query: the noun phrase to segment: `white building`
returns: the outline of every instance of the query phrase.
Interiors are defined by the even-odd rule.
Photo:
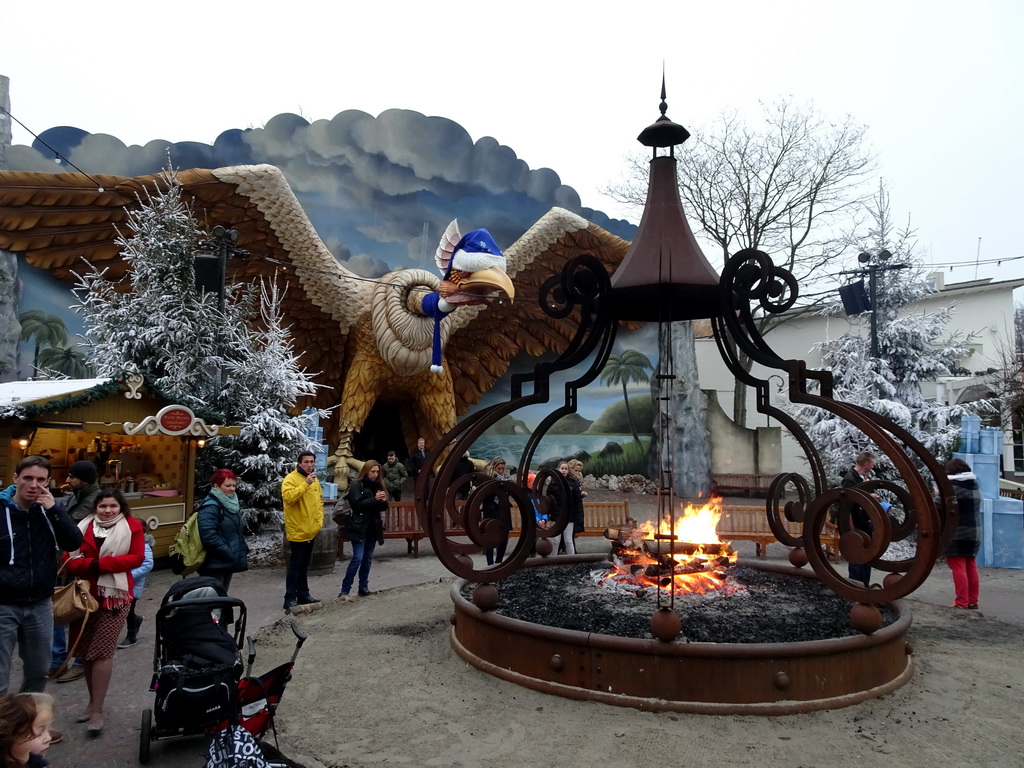
[[[930,312],[955,304],[956,310],[947,328],[949,332],[960,331],[975,337],[968,346],[970,352],[958,362],[965,375],[946,378],[923,387],[924,396],[950,405],[985,398],[990,392],[991,371],[1001,368],[1003,352],[1015,350],[1013,291],[1024,284],[1024,279],[993,281],[989,279],[945,285],[942,272],[936,272],[928,277],[935,291],[927,297],[904,308],[904,314]],[[820,342],[851,332],[869,336],[868,314],[853,318],[812,315],[794,317],[773,330],[765,338],[766,342],[782,359],[804,359],[809,368],[822,368],[822,361],[815,347]],[[721,359],[714,338],[697,338],[696,349],[702,390],[716,391],[722,410],[732,415],[735,379]],[[796,441],[783,429],[781,471],[805,472],[806,463]],[[782,407],[786,402],[787,384],[777,372],[755,366],[752,374],[761,379],[774,375],[769,389],[773,404]],[[754,390],[748,388],[747,420],[746,427],[750,429],[778,425],[756,410]],[[1006,424],[1003,457],[1003,472],[1012,473],[1014,468],[1014,450],[1011,425]]]

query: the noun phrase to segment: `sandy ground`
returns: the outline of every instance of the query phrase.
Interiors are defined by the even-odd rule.
[[[913,601],[916,674],[911,683],[887,697],[838,710],[782,717],[655,714],[598,704],[582,703],[535,692],[495,679],[462,662],[449,647],[450,584],[431,584],[386,591],[352,603],[331,603],[301,621],[310,635],[277,721],[290,755],[302,764],[343,768],[397,764],[415,766],[587,766],[671,764],[762,766],[868,766],[912,768],[931,766],[1024,766],[1024,740],[1018,720],[1024,704],[1024,667],[1019,662],[1024,646],[1020,628],[982,615]],[[265,629],[259,641],[262,651],[277,657],[287,653],[294,641],[283,623]]]
[[[941,562],[908,602],[913,610],[916,675],[908,685],[887,697],[840,710],[785,717],[729,717],[645,713],[636,710],[576,702],[527,690],[491,677],[462,662],[449,648],[450,575],[423,544],[419,559],[405,556],[405,542],[388,540],[375,560],[370,586],[383,592],[353,603],[328,602],[321,611],[296,619],[309,634],[278,714],[282,749],[300,765],[360,768],[367,766],[628,766],[649,765],[895,767],[1024,766],[1024,732],[1018,724],[1024,697],[1024,571],[982,568],[981,614],[947,608],[953,594],[948,568]],[[123,768],[137,765],[140,713],[155,702],[148,687],[153,668],[153,617],[162,596],[176,579],[168,570],[152,573],[140,606],[144,622],[138,646],[117,653],[103,736],[92,740],[73,719],[87,699],[83,681],[47,687],[58,701],[57,727],[65,732],[64,743],[51,747],[49,758],[54,768]],[[284,569],[274,564],[236,575],[231,592],[247,604],[250,631],[259,637],[256,675],[290,658],[295,640],[281,618]],[[203,765],[208,740],[195,737],[162,741],[152,744],[154,768]],[[346,562],[338,562],[332,573],[311,577],[312,594],[326,599],[336,594]],[[580,539],[584,552],[608,551],[600,538]],[[784,561],[787,548],[775,543],[767,548],[769,560]],[[632,496],[633,511],[643,518],[644,498]],[[742,557],[754,556],[750,542],[736,543]]]

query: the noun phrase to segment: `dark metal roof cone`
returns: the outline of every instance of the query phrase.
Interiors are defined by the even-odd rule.
[[[651,159],[648,195],[638,230],[625,256],[611,279],[614,315],[620,320],[659,321],[710,318],[719,314],[718,290],[719,276],[703,254],[687,222],[679,195],[675,156],[669,155]],[[662,117],[640,135],[639,141],[655,148],[669,146],[663,142],[684,140],[689,134],[665,116],[664,87],[663,83]]]

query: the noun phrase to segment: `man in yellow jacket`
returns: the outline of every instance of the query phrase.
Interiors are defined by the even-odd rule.
[[[314,541],[323,524],[323,503],[321,486],[315,472],[315,455],[304,451],[298,458],[296,469],[287,475],[282,482],[282,493],[285,534],[290,546],[290,558],[286,575],[286,587],[283,610],[288,611],[297,606],[313,605],[320,602],[310,596],[307,579],[307,574],[313,551]]]

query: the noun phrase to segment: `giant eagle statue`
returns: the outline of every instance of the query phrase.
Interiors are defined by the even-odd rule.
[[[574,314],[559,320],[544,314],[537,299],[542,284],[573,257],[586,252],[598,258],[613,273],[629,244],[569,211],[554,207],[504,252],[504,273],[486,265],[458,272],[458,258],[451,256],[458,233],[447,232],[447,256],[456,268],[442,286],[441,276],[421,269],[401,269],[374,280],[362,278],[343,267],[318,236],[280,170],[270,164],[177,171],[182,191],[203,226],[223,225],[238,232],[237,246],[252,254],[248,259],[230,259],[228,280],[241,281],[283,274],[289,285],[283,309],[307,370],[320,372],[315,381],[322,386],[314,406],[334,409],[328,436],[336,441],[339,459],[352,457],[353,435],[361,430],[375,404],[398,407],[407,446],[422,435],[431,445],[505,373],[513,357],[522,350],[531,355],[564,351],[579,321]],[[126,207],[136,206],[148,189],[168,183],[164,173],[138,177],[0,171],[0,249],[25,253],[28,263],[69,282],[86,268],[85,261],[107,270],[111,280],[122,276],[127,268],[114,241],[118,228],[126,225]],[[439,321],[435,309],[439,295],[452,311]],[[439,332],[441,360],[432,361],[435,331]]]

